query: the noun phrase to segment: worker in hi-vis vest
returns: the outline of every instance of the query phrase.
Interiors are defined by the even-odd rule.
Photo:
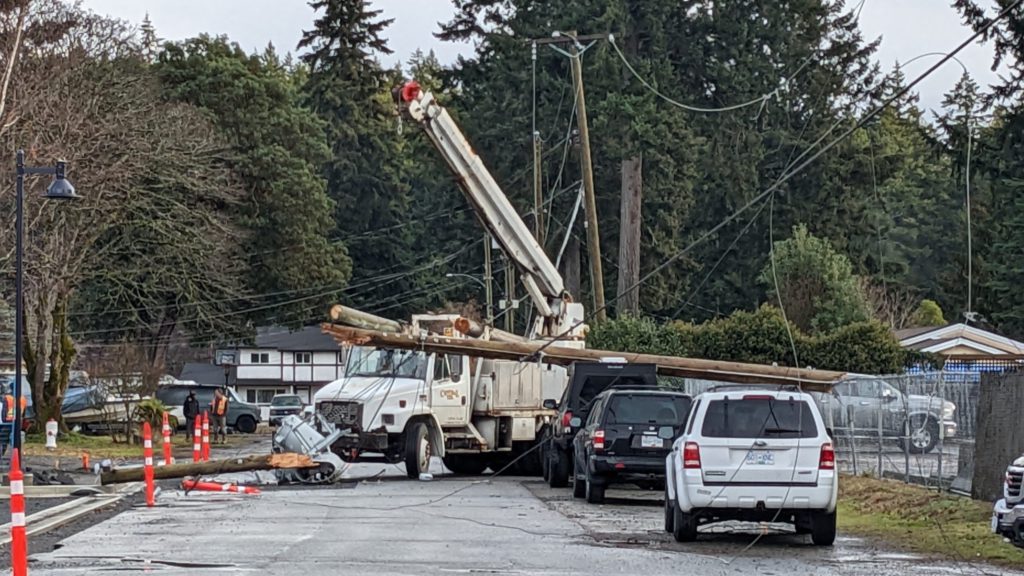
[[[226,435],[227,429],[226,420],[229,400],[227,396],[221,389],[217,389],[211,404],[211,409],[214,429],[215,441],[217,437],[221,438],[220,443],[226,443]]]

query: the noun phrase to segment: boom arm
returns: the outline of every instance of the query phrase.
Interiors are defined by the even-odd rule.
[[[419,85],[413,81],[404,85],[396,96],[405,113],[421,126],[455,175],[460,186],[481,221],[517,268],[528,293],[537,309],[543,323],[535,331],[544,336],[556,336],[575,327],[571,336],[582,336],[584,328],[581,324],[583,317],[582,305],[571,301],[571,296],[566,292],[563,280],[556,267],[546,255],[499,186],[465,138],[458,126],[445,109],[436,101],[431,93],[421,91]]]

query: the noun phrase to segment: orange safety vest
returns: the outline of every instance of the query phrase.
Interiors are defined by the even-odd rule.
[[[218,416],[222,416],[226,415],[228,401],[227,397],[222,397],[218,399],[216,397],[213,402],[213,410],[214,414]]]
[[[8,394],[4,396],[4,422],[13,422],[15,419],[15,404],[13,395]],[[27,399],[23,396],[21,399],[21,412],[24,413],[27,403]]]

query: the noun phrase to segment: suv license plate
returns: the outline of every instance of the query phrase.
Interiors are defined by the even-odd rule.
[[[774,465],[774,453],[766,451],[748,451],[746,458],[746,464],[753,465]]]
[[[663,443],[662,439],[656,436],[648,436],[646,435],[641,437],[641,447],[646,448],[663,448]]]

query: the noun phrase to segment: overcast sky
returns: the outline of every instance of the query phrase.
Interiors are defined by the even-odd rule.
[[[305,0],[84,0],[84,5],[98,12],[115,16],[137,23],[148,13],[161,38],[179,40],[204,32],[227,35],[247,49],[261,49],[271,42],[282,52],[293,51],[302,31],[312,27],[313,13]],[[860,22],[866,38],[883,38],[877,56],[882,65],[888,68],[898,61],[905,62],[922,53],[951,50],[971,33],[960,21],[949,0],[866,0]],[[372,0],[374,5],[382,9],[385,17],[395,19],[386,36],[394,54],[381,59],[387,64],[406,59],[416,48],[433,49],[444,64],[453,62],[459,54],[471,54],[472,46],[439,42],[432,34],[438,30],[438,22],[448,20],[453,12],[451,0]],[[938,107],[944,93],[954,85],[963,70],[952,61],[920,84],[921,102],[926,109]],[[995,74],[990,71],[991,51],[987,46],[972,46],[961,53],[960,59],[979,83],[985,85],[995,81]],[[939,57],[928,57],[906,67],[907,76],[911,78],[924,70]]]

